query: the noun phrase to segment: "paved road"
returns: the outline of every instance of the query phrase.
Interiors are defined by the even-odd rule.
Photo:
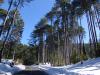
[[[32,71],[26,70],[22,70],[24,71],[21,71],[17,73],[13,74],[14,75],[49,75],[45,72],[40,70],[32,70],[34,71],[30,70]]]
[[[26,70],[21,71],[14,74],[12,75],[49,75],[47,73],[43,71],[37,66],[32,66],[34,67],[30,66],[26,66]]]

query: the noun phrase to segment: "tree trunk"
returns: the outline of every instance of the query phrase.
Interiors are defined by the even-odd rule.
[[[10,10],[12,6],[14,0],[11,0],[9,7],[7,11],[7,14],[2,25],[3,25],[3,27],[0,32],[0,38],[2,34],[2,32],[3,30],[7,20]]]
[[[9,26],[7,34],[3,43],[2,47],[0,51],[0,61],[1,63],[3,49],[4,49],[6,41],[9,35],[11,27],[12,27],[13,24],[14,26],[14,21],[16,13],[17,10],[20,4],[20,0],[17,6],[16,6],[13,18],[11,24],[10,25],[12,26]],[[12,7],[13,0],[12,1],[10,4],[8,11],[10,11],[11,5]],[[2,25],[5,25],[7,19],[6,17],[4,24]],[[2,32],[1,30],[0,35],[1,37]],[[8,13],[9,15],[9,12]],[[3,30],[3,29],[2,28],[2,30]]]

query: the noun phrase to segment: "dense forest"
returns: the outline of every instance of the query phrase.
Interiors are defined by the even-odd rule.
[[[54,66],[66,65],[74,63],[81,61],[81,63],[84,63],[83,60],[86,60],[90,58],[100,57],[100,36],[98,37],[97,38],[98,34],[97,34],[99,31],[99,36],[100,34],[100,1],[98,0],[55,0],[55,3],[51,10],[46,14],[44,16],[35,26],[35,28],[30,35],[31,35],[29,42],[29,45],[25,45],[21,43],[22,34],[24,29],[24,22],[19,12],[21,7],[23,7],[25,2],[29,3],[33,0],[8,0],[9,4],[8,10],[6,10],[2,8],[0,8],[0,17],[2,21],[2,22],[0,26],[0,60],[3,58],[17,60],[19,59],[23,64],[32,64],[47,63],[47,62],[52,64]],[[89,35],[88,43],[85,42],[85,36],[87,36],[86,33],[90,34]],[[84,23],[82,20],[84,15],[85,19],[86,17],[87,25],[83,25]],[[85,27],[83,26],[87,26],[88,28],[88,32],[85,31]],[[0,0],[0,5],[4,4],[3,3],[3,0]]]

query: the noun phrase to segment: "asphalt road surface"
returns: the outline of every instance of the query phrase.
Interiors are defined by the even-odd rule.
[[[25,70],[18,72],[12,75],[50,75],[45,72],[40,70],[30,70],[32,71],[28,70]]]

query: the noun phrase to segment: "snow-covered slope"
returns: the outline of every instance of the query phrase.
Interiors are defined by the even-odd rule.
[[[40,66],[39,67],[47,72],[51,75],[100,75],[100,58],[93,58],[95,59],[90,59],[86,61],[84,61],[82,65],[80,62],[76,64],[69,65],[67,66],[55,67],[45,66],[47,65],[43,66],[44,65]]]
[[[0,64],[0,75],[2,74],[5,75],[3,74],[12,75],[12,73],[22,70],[25,70],[25,66],[20,64],[19,65],[15,65],[12,67],[7,64],[1,63]]]
[[[25,70],[25,66],[20,64],[19,65],[15,65],[12,67],[11,68],[10,63],[13,61],[8,59],[4,59],[3,59],[1,64],[0,62],[0,75],[12,75],[12,73],[22,70]]]

